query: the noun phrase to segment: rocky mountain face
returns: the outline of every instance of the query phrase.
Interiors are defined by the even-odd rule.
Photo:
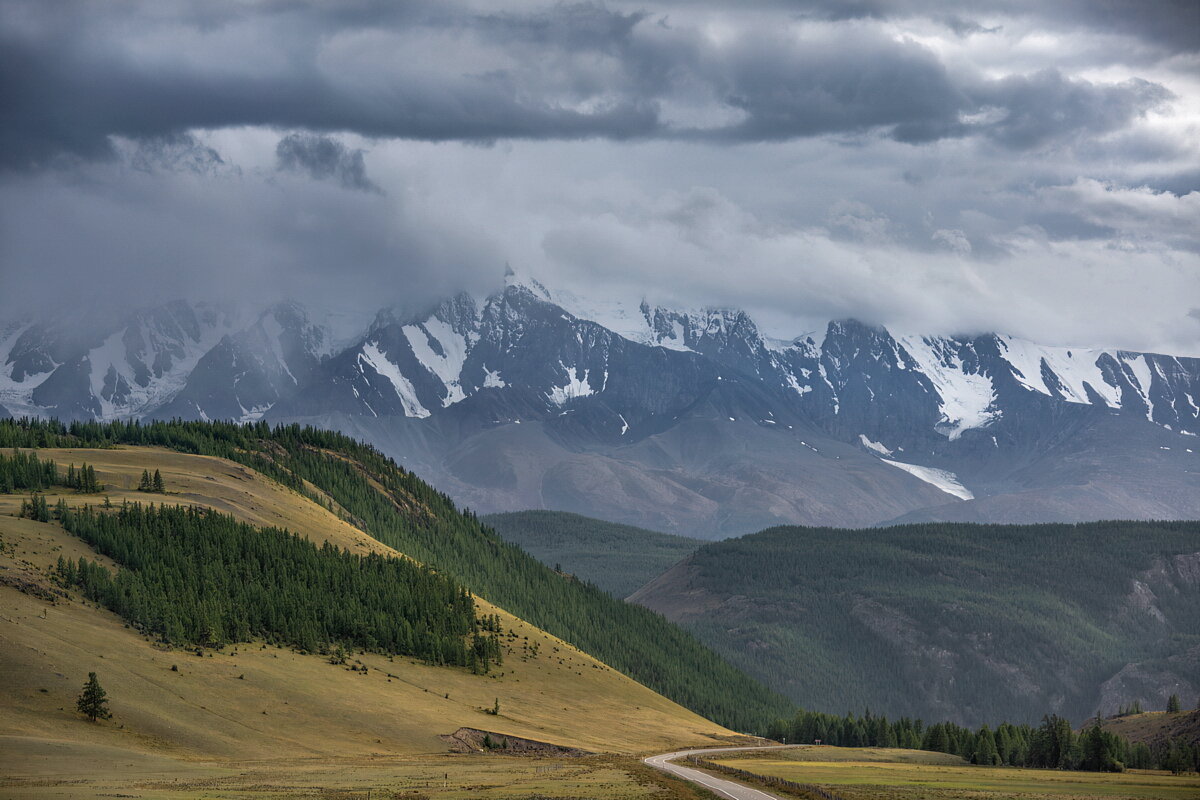
[[[170,417],[311,422],[367,438],[466,504],[481,511],[552,508],[689,535],[720,537],[780,523],[867,525],[899,520],[1072,520],[1108,517],[1182,518],[1200,516],[1200,360],[1151,354],[1047,347],[1001,335],[936,337],[899,333],[845,319],[785,342],[765,337],[748,314],[730,309],[680,310],[648,304],[595,303],[512,276],[503,289],[483,299],[462,294],[416,316],[385,309],[347,346],[336,345],[330,332],[293,303],[242,316],[201,304],[176,303],[134,315],[117,329],[81,334],[47,323],[0,326],[0,406],[12,414],[67,418]]]

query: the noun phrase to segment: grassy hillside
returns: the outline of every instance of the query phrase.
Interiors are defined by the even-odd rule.
[[[593,797],[601,800],[702,797],[641,767],[637,758],[619,755],[514,757],[452,754],[441,736],[463,727],[497,731],[497,740],[518,737],[605,753],[635,753],[729,741],[730,732],[667,700],[573,647],[481,599],[476,600],[480,614],[499,616],[503,629],[515,635],[506,647],[504,664],[481,676],[463,668],[430,666],[421,660],[354,651],[343,666],[326,657],[256,641],[200,651],[168,646],[140,634],[115,615],[46,579],[59,560],[84,557],[115,570],[117,565],[56,524],[15,518],[21,495],[0,496],[0,703],[0,795],[15,798],[126,796],[179,799],[264,797],[421,796],[442,800]],[[310,541],[400,558],[400,554],[343,521],[325,507],[239,464],[150,447],[82,451],[41,450],[41,456],[93,465],[112,503],[150,499],[221,510],[256,526],[268,521],[302,532]],[[72,708],[89,671],[96,671],[109,696],[113,720],[92,725]],[[169,494],[151,497],[133,490],[143,468],[162,470]],[[98,503],[104,496],[52,490],[48,502]],[[484,713],[499,699],[499,715]]]
[[[0,421],[0,446],[77,447],[80,463],[119,445],[158,446],[181,452],[228,458],[276,480],[281,491],[294,490],[369,537],[456,579],[478,595],[574,645],[664,695],[716,721],[746,731],[762,725],[766,719],[786,713],[787,702],[736,670],[686,633],[647,610],[625,604],[584,583],[558,575],[519,548],[504,541],[470,514],[460,513],[446,497],[371,448],[340,435],[292,426],[273,429],[264,424],[246,426],[218,423],[93,424],[24,423]],[[176,483],[185,470],[163,470],[168,491],[179,491],[183,501],[194,501],[195,485]],[[120,481],[121,491],[134,491],[142,468],[135,466]],[[264,512],[251,503],[251,511],[279,526],[278,512]],[[98,462],[94,464],[101,482],[108,483]]]
[[[480,599],[479,613],[500,615],[503,628],[517,635],[506,647],[505,664],[482,676],[460,668],[431,666],[418,659],[355,651],[346,665],[333,665],[327,657],[258,642],[234,644],[197,656],[192,649],[172,648],[139,634],[116,615],[84,601],[76,591],[63,596],[47,576],[59,559],[90,558],[115,570],[117,565],[56,524],[0,515],[0,623],[0,677],[7,688],[0,698],[3,736],[121,747],[171,754],[243,759],[381,753],[443,752],[448,745],[437,737],[465,725],[582,749],[627,752],[669,746],[680,739],[708,742],[728,732],[667,700],[566,643]],[[305,520],[300,530],[313,542],[332,542],[385,555],[400,555],[350,527],[314,502],[255,473],[219,459],[144,448],[85,452],[101,481],[115,488],[144,467],[159,468],[180,491],[164,499],[223,509],[244,521],[263,518]],[[82,725],[71,706],[89,671],[97,671],[111,699],[115,720],[107,726]],[[114,503],[146,497],[133,491],[118,488],[109,495]],[[50,493],[50,501],[95,502],[97,497]],[[42,455],[66,462],[78,452],[43,449]],[[11,512],[19,496],[0,496],[0,514]],[[500,698],[500,715],[482,713]],[[605,719],[602,732],[593,721]],[[361,663],[366,672],[349,670]]]
[[[616,597],[624,598],[700,547],[703,541],[595,519],[572,513],[551,511],[524,511],[488,515],[481,519],[506,540],[519,546],[546,564],[552,566],[560,565],[564,571],[592,583]]]
[[[962,722],[1033,721],[1052,710],[1079,721],[1096,712],[1113,713],[1119,703],[1139,700],[1148,707],[1163,682],[1200,687],[1194,659],[1180,658],[1200,641],[1200,523],[1113,523],[1015,526],[942,524],[859,530],[783,527],[708,545],[631,598],[680,621],[734,662],[806,707],[835,712],[862,710]]]

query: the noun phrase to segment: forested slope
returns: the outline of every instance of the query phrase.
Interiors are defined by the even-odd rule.
[[[808,708],[840,713],[863,710],[976,724],[999,721],[1034,722],[1050,711],[1079,721],[1097,712],[1108,714],[1138,699],[1145,708],[1164,707],[1168,693],[1177,692],[1190,704],[1200,692],[1200,522],[1105,522],[1068,525],[927,524],[863,530],[782,527],[708,545],[630,598],[681,622],[741,667]]]
[[[591,518],[573,513],[552,511],[524,511],[488,515],[481,519],[508,541],[518,545],[547,565],[561,566],[562,570],[594,584],[618,598],[624,598],[700,547],[703,542],[699,540]]]
[[[673,700],[720,723],[741,730],[753,730],[788,710],[788,702],[731,666],[684,631],[643,607],[625,604],[593,586],[556,573],[516,546],[505,542],[469,512],[460,512],[446,496],[369,447],[339,434],[302,427],[189,422],[135,423],[73,423],[68,427],[56,422],[0,421],[0,447],[106,447],[120,445],[156,445],[191,453],[219,456],[245,464],[337,510],[381,542],[462,582],[473,592],[574,645]]]

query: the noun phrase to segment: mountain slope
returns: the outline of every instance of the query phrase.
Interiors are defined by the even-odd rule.
[[[598,657],[615,668],[703,714],[749,729],[787,706],[784,700],[735,670],[682,631],[646,610],[624,604],[595,588],[558,575],[515,546],[508,545],[469,514],[460,513],[446,497],[371,448],[336,434],[294,427],[277,428],[210,423],[74,424],[69,431],[56,423],[0,422],[0,446],[37,444],[109,446],[115,444],[156,445],[231,458],[339,510],[355,527],[382,543],[461,582],[478,595]]]
[[[680,622],[734,662],[805,707],[839,713],[866,708],[888,714],[951,719],[970,726],[1002,718],[1031,722],[1050,710],[1076,720],[1138,700],[1147,708],[1161,704],[1160,692],[1172,690],[1190,698],[1200,690],[1200,526],[1196,523],[1106,523],[1067,526],[915,525],[859,531],[784,527],[707,545],[629,598]]]
[[[486,512],[551,508],[689,536],[719,538],[778,524],[860,526],[902,521],[1077,521],[1101,518],[1197,518],[1200,510],[1200,360],[1148,353],[1046,346],[994,333],[934,337],[841,320],[779,340],[763,333],[749,313],[730,308],[685,309],[582,298],[511,274],[502,289],[482,297],[460,294],[423,311],[384,309],[352,336],[333,336],[324,311],[287,304],[234,314],[200,304],[177,303],[138,313],[116,326],[41,323],[0,326],[0,404],[16,414],[81,419],[264,419],[333,428],[368,440],[471,508]]]
[[[593,750],[641,750],[724,733],[721,728],[679,707],[560,640],[480,599],[480,613],[501,615],[502,625],[539,654],[518,646],[499,672],[481,677],[460,669],[428,666],[406,658],[366,654],[356,656],[371,669],[361,677],[329,663],[326,657],[252,645],[235,645],[200,660],[186,651],[164,649],[131,631],[112,614],[62,596],[44,575],[59,556],[91,558],[113,564],[56,524],[14,518],[22,496],[0,494],[0,525],[6,613],[2,645],[6,686],[3,734],[106,742],[136,749],[165,746],[170,753],[245,758],[376,752],[441,752],[446,746],[438,737],[466,725]],[[153,499],[220,510],[250,524],[282,526],[357,553],[398,554],[327,508],[243,465],[219,458],[147,447],[115,449],[42,449],[39,456],[63,464],[91,464],[114,505]],[[69,704],[89,669],[99,670],[125,731],[94,734],[56,707]],[[142,469],[160,470],[171,494],[151,497],[135,490]],[[583,718],[595,714],[614,720],[600,736]],[[60,496],[73,505],[97,500],[86,495],[50,493],[51,505]],[[500,695],[505,713],[497,719],[480,713]]]
[[[1153,749],[1170,745],[1171,740],[1177,740],[1194,747],[1200,743],[1200,710],[1187,710],[1173,713],[1162,711],[1155,711],[1109,718],[1102,721],[1104,728],[1133,742],[1144,742]]]
[[[702,541],[602,521],[564,512],[529,511],[489,515],[481,519],[507,541],[514,543],[548,565],[561,566],[564,571],[594,584],[617,597],[626,597],[701,546]]]

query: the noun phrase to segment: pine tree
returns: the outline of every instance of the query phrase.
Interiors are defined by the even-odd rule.
[[[1177,694],[1173,694],[1168,698],[1167,711],[1169,713],[1177,713],[1181,711],[1181,705],[1179,697]]]
[[[152,490],[151,478],[148,470],[144,469],[138,487],[138,491],[147,492]]]
[[[99,685],[96,672],[90,672],[88,681],[77,701],[77,710],[85,715],[94,723],[99,719],[108,719],[112,717],[107,707],[106,691]]]
[[[82,491],[89,493],[94,493],[100,490],[100,486],[97,481],[94,467],[84,463],[82,470],[82,478],[83,482]]]
[[[165,485],[160,470],[156,469],[153,476],[152,485],[152,490],[157,493],[165,493]]]
[[[991,766],[998,762],[997,747],[994,736],[987,726],[983,726],[978,733],[975,740],[975,748],[971,759],[973,763],[985,766]]]

